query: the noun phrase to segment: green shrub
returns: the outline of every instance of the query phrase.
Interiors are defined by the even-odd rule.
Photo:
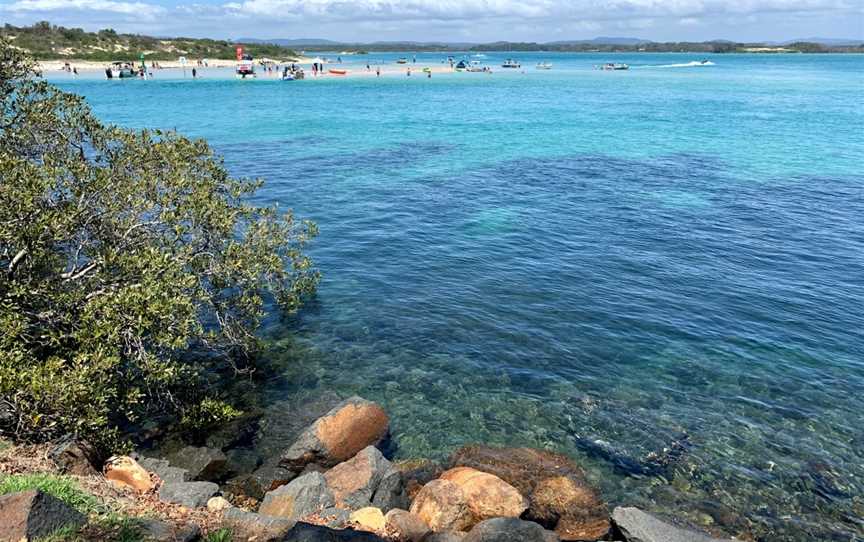
[[[319,276],[303,249],[317,231],[315,225],[268,207],[257,207],[246,203],[261,182],[232,179],[204,141],[194,141],[169,132],[131,131],[103,125],[92,114],[81,97],[65,93],[34,76],[32,62],[0,38],[0,354],[0,433],[19,439],[47,440],[69,432],[85,436],[103,448],[117,449],[121,427],[154,412],[175,412],[189,425],[217,422],[237,414],[231,407],[215,399],[202,374],[228,374],[251,369],[260,344],[255,333],[269,305],[294,312],[316,288]]]
[[[97,499],[83,490],[74,480],[68,477],[41,473],[0,476],[0,495],[36,489],[40,490],[62,501],[71,507],[86,515],[99,511],[102,507]]]

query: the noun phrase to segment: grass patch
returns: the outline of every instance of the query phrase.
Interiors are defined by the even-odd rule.
[[[93,513],[100,512],[103,508],[98,499],[82,490],[75,481],[67,477],[41,473],[27,474],[4,476],[0,476],[0,495],[35,489],[38,489],[62,501],[71,507],[86,515]]]
[[[231,530],[227,528],[221,528],[221,529],[211,532],[205,537],[205,542],[233,542],[233,534]]]

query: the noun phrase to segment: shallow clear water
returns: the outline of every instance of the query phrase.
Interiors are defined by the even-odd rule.
[[[387,405],[400,456],[445,456],[462,443],[479,441],[549,447],[569,453],[583,463],[611,503],[637,504],[730,534],[766,540],[864,540],[864,243],[864,57],[841,55],[715,55],[713,66],[671,67],[703,58],[692,55],[520,55],[524,70],[477,74],[311,80],[301,82],[235,81],[207,69],[198,81],[162,74],[147,82],[51,78],[88,98],[101,118],[128,126],[171,128],[210,140],[234,174],[266,178],[260,201],[276,202],[318,222],[322,232],[311,251],[324,275],[318,298],[295,320],[271,322],[272,356],[288,362],[287,383],[273,384],[273,418],[290,415],[290,400],[327,390],[356,392]],[[631,63],[629,72],[599,72],[591,66],[607,61]],[[345,59],[392,63],[397,54]],[[555,63],[551,72],[532,68],[541,59]],[[260,445],[270,451],[285,445],[274,438]],[[418,55],[418,62],[440,62],[441,55]],[[489,54],[485,61],[497,66],[506,55]]]

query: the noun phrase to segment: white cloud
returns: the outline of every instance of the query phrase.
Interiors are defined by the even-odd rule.
[[[1,7],[3,11],[18,12],[41,12],[45,13],[67,11],[82,11],[103,12],[146,17],[152,17],[166,11],[160,6],[139,2],[129,2],[110,0],[19,0]]]

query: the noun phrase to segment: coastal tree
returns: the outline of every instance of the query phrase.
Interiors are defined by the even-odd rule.
[[[236,413],[214,395],[202,376],[252,370],[260,346],[256,332],[268,307],[295,312],[316,287],[319,276],[304,248],[317,231],[314,224],[277,210],[248,203],[261,182],[233,179],[206,143],[169,132],[127,130],[101,123],[81,97],[61,91],[37,76],[32,61],[6,41],[0,41],[0,433],[21,440],[46,440],[72,431],[107,447],[114,445],[120,428],[154,412],[170,412],[190,422],[216,421]]]

